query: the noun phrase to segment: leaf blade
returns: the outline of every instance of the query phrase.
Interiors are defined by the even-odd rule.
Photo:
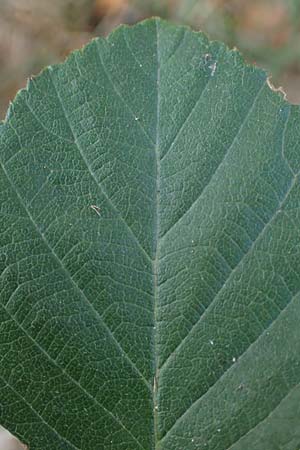
[[[298,414],[290,392],[296,392],[299,381],[297,319],[298,313],[297,238],[299,198],[299,158],[295,149],[299,140],[298,111],[269,89],[264,72],[244,64],[238,53],[189,30],[154,19],[130,28],[122,26],[105,40],[95,40],[82,51],[73,53],[63,65],[49,68],[18,95],[0,129],[1,149],[1,304],[2,308],[0,350],[1,418],[6,426],[35,448],[65,448],[126,450],[139,449],[221,449],[276,445],[270,433],[277,421],[284,423],[286,414]],[[292,426],[283,426],[276,439],[296,450],[298,437]],[[31,424],[25,426],[18,414],[24,411]],[[287,357],[288,342],[293,342],[293,349]]]

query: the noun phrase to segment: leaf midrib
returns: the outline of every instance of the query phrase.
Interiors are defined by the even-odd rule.
[[[159,441],[158,436],[158,383],[159,379],[158,366],[158,336],[157,319],[159,296],[159,287],[158,278],[159,268],[160,246],[159,236],[160,234],[160,156],[159,147],[160,143],[159,136],[160,108],[160,66],[159,43],[159,25],[156,19],[156,40],[157,48],[156,46],[157,60],[157,75],[156,80],[157,96],[156,100],[157,104],[156,111],[156,126],[155,147],[156,169],[156,206],[155,217],[154,240],[155,246],[153,264],[153,281],[154,285],[153,292],[154,296],[153,303],[153,320],[154,324],[153,329],[153,353],[154,351],[153,360],[153,421],[154,433],[153,437],[154,441],[153,449],[155,450]]]

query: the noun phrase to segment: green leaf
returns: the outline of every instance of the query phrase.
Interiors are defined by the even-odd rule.
[[[96,39],[81,51],[74,52],[64,64],[48,68],[17,95],[0,130],[1,165],[0,184],[0,275],[1,303],[0,326],[0,422],[30,446],[30,450],[80,449],[85,450],[298,450],[300,443],[300,239],[300,151],[300,107],[289,105],[280,94],[273,91],[263,71],[245,64],[239,53],[190,30],[153,19],[130,28],[120,27],[106,39]]]

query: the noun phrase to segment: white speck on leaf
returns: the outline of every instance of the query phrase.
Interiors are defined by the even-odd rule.
[[[95,205],[91,205],[90,207],[100,216],[100,208],[99,207]]]
[[[215,61],[214,63],[209,66],[209,67],[211,70],[211,76],[213,77],[215,73],[217,65],[217,64]]]

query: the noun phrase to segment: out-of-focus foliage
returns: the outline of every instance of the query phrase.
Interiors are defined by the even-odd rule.
[[[300,0],[199,0],[15,0],[0,0],[0,117],[4,116],[8,103],[14,96],[17,90],[26,83],[26,78],[40,71],[43,66],[62,60],[73,49],[81,46],[94,36],[107,34],[120,23],[132,23],[155,14],[180,23],[190,24],[193,28],[207,32],[211,38],[221,39],[230,45],[238,47],[251,62],[255,62],[272,72],[276,84],[282,84],[288,95],[289,100],[296,103],[300,101]]]

